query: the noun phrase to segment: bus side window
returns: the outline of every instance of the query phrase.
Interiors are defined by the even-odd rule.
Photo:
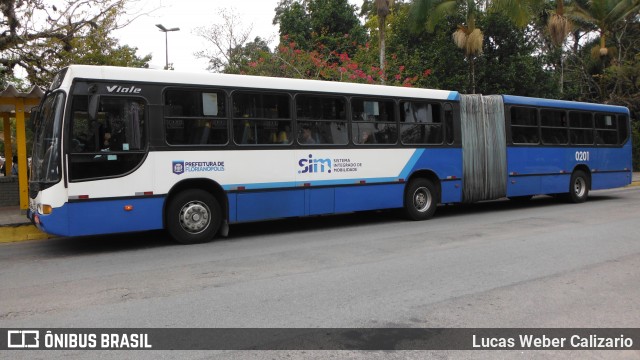
[[[86,133],[86,139],[84,143],[80,140],[80,136],[70,139],[70,154],[69,171],[70,181],[75,181],[124,175],[135,168],[144,159],[147,145],[146,138],[146,103],[143,98],[131,97],[102,96],[100,100],[97,119],[91,122],[86,121],[86,111],[80,111],[82,106],[78,106],[74,112],[71,120],[72,134]]]
[[[610,114],[599,114],[599,113],[595,115],[595,128],[596,144],[603,145],[618,145],[618,130],[617,119],[616,115]]]
[[[425,144],[438,145],[443,143],[443,132],[444,128],[442,124],[441,108],[440,104],[412,101],[400,101],[401,140],[403,144]]]
[[[295,102],[298,133],[298,143],[301,145],[346,145],[348,142],[348,133],[346,123],[346,99],[342,97],[329,96],[323,95],[298,94],[295,98]]]
[[[511,120],[511,127],[510,125],[512,141],[515,144],[529,144],[531,145],[538,144],[540,139],[538,133],[539,129],[538,124],[539,126],[537,111],[535,108],[530,108],[514,106],[510,108]]]
[[[288,145],[292,143],[289,135],[292,127],[292,120],[290,112],[290,96],[286,94],[238,91],[233,93],[232,97],[233,103],[233,120],[234,142],[239,145]]]
[[[184,89],[169,89],[165,94],[165,138],[167,143],[171,145],[225,145],[228,141],[228,127],[226,117],[226,95],[224,91]]]
[[[628,119],[626,115],[619,115],[618,118],[619,140],[620,144],[624,144],[629,136]]]
[[[351,110],[353,114],[358,114],[362,121],[352,121],[353,144],[397,144],[398,132],[395,115],[395,101],[384,99],[361,99],[355,98],[351,100]]]
[[[552,110],[544,109],[540,111],[541,119],[541,127],[542,141],[544,144],[559,145],[567,144],[568,140],[567,131],[568,133],[566,113],[567,112],[559,110]]]
[[[447,102],[444,106],[445,128],[446,141],[448,145],[452,145],[455,140],[454,128],[453,109],[452,105]]]
[[[592,113],[588,112],[572,111],[569,114],[569,123],[570,141],[572,145],[593,145],[594,142],[593,117]]]

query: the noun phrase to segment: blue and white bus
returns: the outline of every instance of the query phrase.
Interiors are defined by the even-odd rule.
[[[206,242],[228,231],[228,224],[286,218],[383,209],[403,208],[410,220],[431,219],[440,203],[465,203],[504,198],[526,199],[539,194],[560,194],[572,202],[585,202],[590,190],[620,187],[630,184],[632,171],[629,110],[623,107],[509,96],[464,95],[449,91],[305,80],[214,74],[194,74],[143,69],[73,65],[60,71],[33,117],[35,134],[29,190],[30,202],[29,218],[44,232],[64,236],[75,236],[166,229],[175,240],[184,243]]]

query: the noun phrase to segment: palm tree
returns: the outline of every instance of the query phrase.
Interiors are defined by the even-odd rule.
[[[533,18],[539,15],[545,5],[555,2],[555,10],[548,10],[549,16],[547,24],[547,28],[551,42],[554,46],[559,47],[561,52],[559,68],[560,76],[559,84],[561,93],[563,92],[564,76],[564,64],[562,52],[562,47],[568,34],[569,34],[573,25],[565,13],[565,0],[558,0],[554,1],[544,0],[493,0],[491,4],[491,9],[500,12],[512,21],[517,26],[523,28],[527,26]]]
[[[548,0],[493,0],[491,3],[491,9],[502,13],[519,27],[524,28],[530,23],[531,19],[538,15],[539,12],[545,4],[551,2]],[[566,0],[555,0],[555,10],[549,11],[549,18],[547,26],[553,45],[559,46],[563,44],[566,37],[571,30],[571,23],[565,15],[564,4]]]
[[[375,0],[375,5],[377,13],[378,18],[379,36],[379,46],[380,56],[379,54],[380,70],[382,71],[381,82],[384,85],[385,71],[385,62],[386,58],[385,54],[386,46],[386,41],[385,37],[386,31],[386,20],[387,16],[391,13],[391,7],[393,3],[393,0]]]
[[[477,14],[480,10],[474,0],[415,0],[412,5],[410,19],[413,24],[414,28],[426,27],[429,32],[433,32],[436,25],[446,17],[452,15],[461,10],[465,12],[466,24],[459,24],[457,29],[452,35],[453,41],[457,47],[463,50],[466,58],[469,62],[470,70],[469,70],[472,93],[475,93],[476,88],[475,81],[475,57],[482,53],[484,36],[481,30],[476,27],[476,18]]]
[[[600,33],[600,42],[592,50],[591,54],[594,59],[600,59],[602,68],[607,68],[607,59],[614,56],[620,47],[621,37],[614,38],[617,46],[607,47],[607,37],[614,34],[621,29],[630,16],[638,16],[640,9],[640,0],[589,0],[586,7],[582,7],[575,3],[568,13],[578,21],[591,25]],[[600,84],[600,96],[604,101],[605,95],[604,86]],[[619,54],[618,60],[620,62],[622,54]]]
[[[576,2],[570,11],[570,15],[580,21],[592,25],[597,28],[600,34],[600,44],[592,52],[595,58],[600,57],[601,59],[609,55],[610,51],[616,49],[606,47],[606,42],[607,36],[612,35],[618,26],[626,20],[631,15],[637,15],[640,10],[640,0],[590,0],[587,7],[580,7]]]
[[[556,8],[554,12],[551,12],[548,21],[547,26],[552,44],[560,49],[560,70],[559,89],[561,94],[564,92],[564,56],[562,46],[566,39],[572,28],[572,24],[568,17],[565,15],[564,2],[566,0],[556,0]]]
[[[492,0],[490,3],[490,10],[502,13],[516,25],[521,28],[526,27],[534,17],[538,15],[538,12],[542,7],[546,0]]]
[[[572,26],[571,22],[565,14],[565,3],[568,0],[557,0],[553,1],[547,0],[493,0],[490,4],[491,9],[502,13],[519,27],[523,28],[527,26],[533,18],[537,16],[544,6],[548,4],[555,4],[555,10],[548,10],[549,16],[547,27],[552,43],[557,46],[561,46],[571,30]]]
[[[549,19],[547,25],[552,43],[556,46],[561,46],[564,42],[568,34],[571,32],[572,24],[568,17],[565,14],[564,4],[564,0],[556,0],[556,7],[555,11],[550,13]]]

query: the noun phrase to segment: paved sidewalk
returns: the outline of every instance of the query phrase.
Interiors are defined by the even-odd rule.
[[[20,210],[18,206],[13,207],[0,207],[0,243],[13,242],[27,240],[35,240],[52,238],[53,236],[43,233],[33,225],[30,222],[26,216],[26,211]]]
[[[12,206],[8,207],[0,207],[0,226],[13,225],[30,224],[29,220],[26,216],[26,210],[21,211],[18,206]]]

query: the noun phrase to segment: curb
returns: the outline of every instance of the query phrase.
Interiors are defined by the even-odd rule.
[[[42,240],[52,238],[56,236],[49,235],[39,230],[36,226],[29,224],[15,224],[17,225],[0,226],[0,243],[7,243],[23,241],[30,240]]]

